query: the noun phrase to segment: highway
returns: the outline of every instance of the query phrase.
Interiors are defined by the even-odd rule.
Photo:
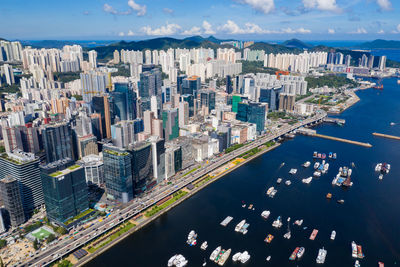
[[[148,194],[140,198],[136,198],[129,203],[126,207],[120,210],[114,210],[112,214],[100,222],[96,220],[93,225],[81,231],[70,239],[62,240],[53,246],[38,252],[18,266],[47,266],[89,242],[120,224],[125,222],[169,195],[175,193],[189,184],[200,178],[244,153],[265,143],[280,137],[301,127],[321,120],[328,115],[324,112],[318,112],[315,116],[292,125],[285,125],[280,128],[276,132],[267,134],[260,137],[256,140],[224,156],[212,159],[208,164],[185,176],[179,175],[173,178],[171,184],[162,186]]]

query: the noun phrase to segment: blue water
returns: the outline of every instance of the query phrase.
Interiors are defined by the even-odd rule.
[[[181,253],[189,260],[189,266],[200,266],[207,259],[214,248],[220,245],[224,248],[232,248],[232,255],[238,251],[248,250],[252,258],[244,266],[316,266],[315,261],[319,248],[324,247],[329,251],[324,266],[354,266],[354,260],[351,256],[351,240],[362,245],[365,258],[360,260],[361,266],[377,266],[377,261],[382,261],[389,267],[400,261],[400,214],[399,210],[400,196],[399,192],[400,180],[400,141],[373,137],[371,132],[381,132],[400,136],[400,125],[390,126],[390,122],[400,122],[400,88],[394,79],[387,79],[383,82],[385,89],[381,91],[371,89],[358,92],[361,101],[338,117],[347,119],[344,127],[324,124],[315,128],[319,133],[371,143],[373,147],[367,148],[334,141],[303,136],[298,136],[293,140],[285,142],[278,148],[252,161],[212,184],[136,233],[127,238],[91,262],[86,266],[166,266],[168,260],[173,254]],[[301,183],[301,179],[310,176],[314,170],[301,168],[301,164],[307,160],[312,161],[312,151],[328,152],[332,151],[338,153],[338,159],[330,162],[329,172],[320,178],[314,180],[308,185]],[[347,190],[332,186],[331,182],[340,166],[350,166],[351,162],[355,162],[352,178],[354,185]],[[197,231],[199,244],[207,240],[210,247],[205,251],[200,250],[199,245],[191,248],[185,243],[188,232],[193,229]],[[265,193],[268,187],[276,185],[275,181],[279,177],[292,180],[292,186],[279,185],[277,194],[274,199],[266,197]],[[292,237],[289,241],[283,238],[287,228],[286,219],[289,215],[293,220],[304,219],[303,226],[308,226],[307,230],[291,225]],[[374,168],[378,162],[389,162],[393,169],[380,182]],[[290,262],[288,258],[296,246],[304,246],[306,250],[301,261]],[[235,226],[241,219],[246,219],[250,224],[247,236],[234,232]],[[284,217],[284,226],[278,230],[271,226],[272,221],[279,215]],[[218,224],[228,215],[234,216],[233,221],[225,228]],[[266,221],[260,217],[261,212],[267,209],[271,211],[271,217]],[[255,212],[241,207],[242,201],[254,204]],[[308,240],[313,228],[318,229],[319,233],[314,241]],[[275,237],[271,244],[266,244],[263,240],[271,232]],[[330,240],[331,230],[336,230],[337,234],[335,242]],[[288,172],[292,168],[298,168],[298,173],[292,177]],[[224,266],[240,266],[229,259]],[[329,191],[334,195],[332,201],[324,198]],[[344,199],[345,203],[341,205],[336,203],[336,199]],[[267,264],[265,257],[272,255],[271,261]],[[207,266],[218,266],[208,261]],[[285,167],[279,168],[282,162],[286,162]]]

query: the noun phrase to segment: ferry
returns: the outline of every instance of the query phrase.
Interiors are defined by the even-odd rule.
[[[241,255],[239,259],[242,264],[243,262],[243,264],[247,262],[250,258],[250,256],[247,251],[244,251]]]
[[[292,261],[296,259],[297,255],[298,251],[299,253],[300,248],[298,247],[296,247],[295,250],[294,250],[289,258],[289,260],[293,260]]]
[[[221,252],[221,246],[220,246],[215,249],[213,251],[210,256],[210,260],[212,261],[216,261],[215,260],[220,252]]]
[[[266,243],[271,243],[274,237],[273,235],[269,234],[268,235],[264,240]]]
[[[311,234],[309,238],[311,240],[315,240],[316,237],[318,233],[318,230],[316,229],[314,229]]]
[[[284,183],[288,186],[292,185],[291,184],[291,181],[289,180],[288,180]]]
[[[303,167],[308,168],[311,164],[311,162],[309,161],[306,162],[302,164],[304,165],[302,165]]]
[[[335,240],[336,235],[336,231],[334,229],[331,233],[331,237],[330,238],[331,240]]]
[[[207,241],[204,241],[201,246],[200,248],[203,250],[206,250],[208,246],[208,245]]]
[[[297,258],[299,259],[304,255],[305,249],[304,247],[300,247],[299,251],[297,253]]]
[[[235,230],[237,232],[239,232],[242,228],[246,222],[246,220],[243,220],[241,221],[236,225]]]
[[[282,223],[281,216],[278,216],[277,220],[273,221],[272,226],[276,228],[280,228],[282,225]]]
[[[218,261],[218,265],[223,266],[228,259],[231,253],[231,249],[229,249],[225,251],[219,259]]]
[[[282,182],[282,178],[278,178],[277,180],[277,184],[280,184]]]
[[[297,173],[297,169],[292,168],[289,172],[289,173],[293,175]]]
[[[316,261],[319,264],[323,264],[325,261],[327,253],[327,249],[326,251],[323,247],[322,249],[319,249],[319,251]]]
[[[302,179],[302,182],[306,184],[309,184],[312,180],[314,178],[311,177],[307,177],[309,178]]]
[[[314,167],[314,169],[319,169],[317,168],[321,165],[320,164],[319,162],[315,162]]]
[[[270,215],[270,211],[268,210],[266,210],[262,212],[261,215],[264,219],[268,219],[269,215]]]

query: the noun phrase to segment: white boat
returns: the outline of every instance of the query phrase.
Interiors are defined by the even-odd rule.
[[[187,244],[189,244],[191,246],[196,245],[197,241],[196,239],[197,237],[197,233],[193,230],[192,229],[188,235],[187,240]]]
[[[240,262],[242,263],[246,263],[250,258],[250,256],[248,252],[246,251],[245,251],[241,254],[240,258]]]
[[[354,258],[358,258],[357,244],[356,244],[353,240],[351,244],[352,250],[352,257]]]
[[[170,267],[174,265],[175,258],[178,256],[176,255],[172,256],[168,261],[168,267]]]
[[[291,184],[291,181],[289,180],[288,180],[284,183],[288,186],[292,185]]]
[[[276,195],[277,191],[275,188],[269,195],[272,199],[275,195]]]
[[[270,215],[270,211],[268,210],[266,210],[262,212],[261,215],[264,219],[268,219],[269,215]]]
[[[290,222],[291,218],[292,217],[288,217],[287,222]]]
[[[312,180],[314,178],[311,177],[307,177],[309,178],[302,179],[302,182],[306,184],[309,184]]]
[[[286,233],[285,233],[283,237],[287,239],[290,239],[291,237],[291,232],[290,231]]]
[[[280,184],[282,182],[282,178],[278,178],[277,180],[277,184]]]
[[[329,163],[325,163],[327,164],[324,164],[324,170],[326,173],[329,169]]]
[[[323,247],[322,249],[319,249],[319,251],[318,255],[316,259],[316,262],[319,264],[323,264],[325,261],[327,253],[327,249],[326,251]]]
[[[266,261],[270,261],[271,257],[272,256],[268,256],[266,259]]]
[[[293,175],[297,173],[297,169],[292,168],[289,172],[289,173]]]
[[[381,172],[382,164],[383,163],[378,163],[375,168],[375,171],[379,172],[380,170]]]
[[[179,254],[175,255],[169,259],[168,264],[169,267],[174,266],[178,267],[182,267],[186,266],[188,262],[183,255]]]
[[[246,222],[246,220],[243,220],[241,221],[236,225],[235,230],[237,232],[239,232],[242,228]]]
[[[312,174],[316,177],[320,177],[321,176],[321,172],[320,171],[316,171]]]
[[[356,267],[360,267],[361,266],[358,259],[357,261],[356,259],[354,267],[355,266]]]
[[[202,265],[202,266],[206,266],[207,264],[206,260],[204,258],[204,261]]]
[[[208,245],[207,241],[204,241],[201,246],[200,248],[203,250],[206,250],[208,246]]]
[[[304,163],[303,166],[303,167],[307,168],[311,165],[310,161],[308,161]]]
[[[278,216],[277,220],[273,221],[272,226],[276,228],[280,228],[282,225],[282,221],[280,216]]]
[[[241,252],[239,252],[235,253],[232,257],[232,260],[235,262],[239,260],[242,254]]]
[[[304,247],[300,247],[299,251],[297,253],[297,258],[299,259],[304,255],[305,249]]]
[[[379,180],[382,180],[383,178],[383,174],[380,174],[379,176]]]
[[[335,240],[336,235],[336,231],[334,229],[331,233],[331,237],[330,238],[331,240]]]
[[[220,252],[221,250],[221,246],[220,246],[216,248],[211,254],[209,258],[211,261],[214,261]]]
[[[303,219],[299,220],[297,220],[293,223],[299,226],[301,226],[303,222]]]
[[[320,164],[319,162],[315,162],[314,167],[314,169],[319,169],[317,168],[321,165]]]
[[[337,175],[332,181],[332,185],[336,185],[337,181],[338,181],[339,175]]]
[[[271,193],[272,193],[274,189],[274,187],[270,187],[267,191],[267,193],[266,193],[269,197]]]

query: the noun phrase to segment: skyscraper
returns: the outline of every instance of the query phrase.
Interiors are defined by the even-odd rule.
[[[211,90],[202,90],[200,93],[200,99],[201,107],[207,107],[209,112],[210,112],[215,109],[215,92]]]
[[[88,52],[89,64],[90,62],[91,68],[96,69],[97,67],[97,52],[94,50],[92,50]]]
[[[163,125],[165,140],[169,141],[175,138],[179,137],[179,120],[178,109],[176,108],[171,108],[169,109],[165,109],[162,114]]]
[[[153,169],[153,175],[157,182],[158,183],[162,182],[165,178],[166,171],[165,170],[165,140],[154,136],[151,140],[152,152],[152,157],[153,163],[152,161]]]
[[[151,142],[137,142],[129,146],[128,150],[131,155],[132,159],[132,175],[135,193],[139,193],[144,191],[149,182],[153,177],[153,166],[152,155]]]
[[[18,181],[9,175],[0,180],[0,196],[2,201],[5,207],[6,213],[5,219],[9,222],[12,227],[17,227],[25,222],[25,218],[24,211],[22,203]]]
[[[76,159],[76,151],[74,150],[72,132],[70,124],[66,122],[61,123],[49,124],[44,126],[42,130],[42,138],[44,147],[46,154],[46,159],[47,163],[53,162],[61,159],[68,158]]]
[[[384,70],[386,69],[386,56],[381,56],[379,59],[379,70],[383,71]]]
[[[86,102],[91,102],[93,96],[100,96],[104,94],[107,86],[107,82],[108,80],[106,74],[102,73],[93,72],[89,73],[81,73],[80,76],[82,91],[83,96],[83,100]]]
[[[183,94],[183,80],[187,78],[187,75],[182,74],[178,76],[177,79],[177,93],[179,94]]]
[[[111,121],[110,106],[108,98],[106,95],[102,95],[104,96],[94,96],[92,100],[92,107],[94,111],[95,112],[101,115],[101,117],[102,137],[110,139],[111,137]]]
[[[189,94],[194,96],[194,98],[197,98],[197,92],[200,90],[201,86],[201,81],[200,77],[196,76],[193,76],[183,79],[183,83],[182,88],[183,91],[182,94]]]
[[[249,102],[243,102],[238,104],[238,111],[236,117],[237,120],[244,121],[256,124],[257,131],[260,132],[264,131],[265,129],[266,110],[266,106],[261,103],[252,102],[248,101]]]
[[[136,110],[136,104],[137,98],[136,94],[133,90],[131,83],[114,83],[114,91],[110,92],[112,97],[114,106],[114,115],[119,117],[121,121],[122,120],[132,120],[137,118]]]
[[[227,75],[226,78],[226,93],[231,94],[233,92],[233,88],[231,76],[229,75]]]
[[[60,224],[64,224],[69,219],[74,217],[89,208],[89,203],[84,169],[83,166],[67,164],[71,166],[64,169],[65,165],[65,162],[60,161],[58,166],[57,162],[42,167],[41,177],[43,186],[43,190],[47,216],[52,221],[54,221]]]

